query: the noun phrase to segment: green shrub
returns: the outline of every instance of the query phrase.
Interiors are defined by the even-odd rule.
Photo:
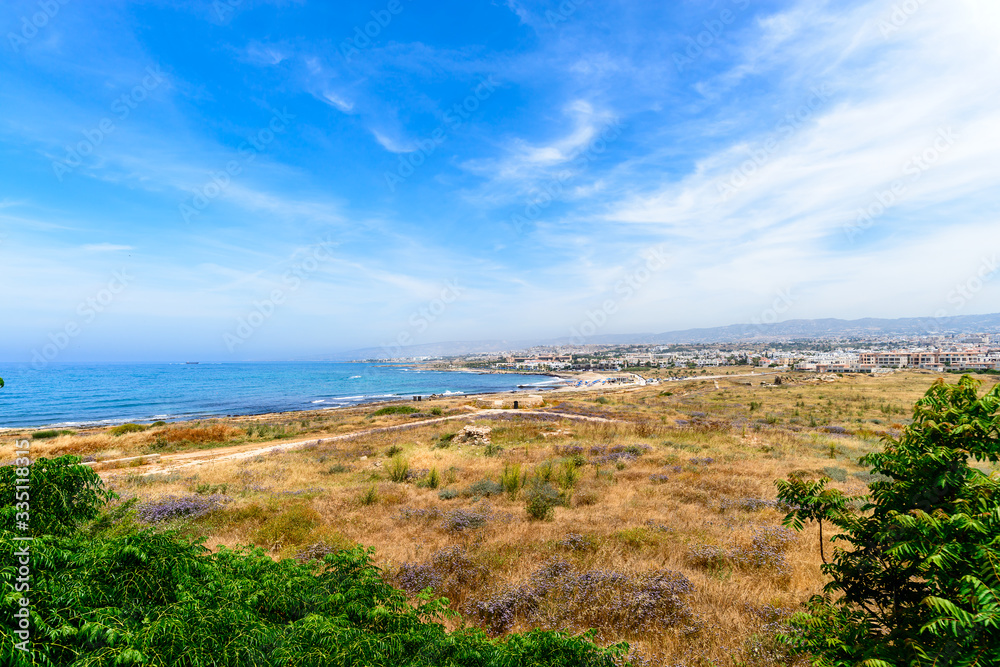
[[[536,466],[534,473],[534,477],[538,480],[544,483],[549,483],[555,478],[555,472],[552,461],[546,461]]]
[[[441,477],[436,467],[432,467],[429,472],[426,479],[426,486],[431,489],[436,489],[440,486],[441,482]]]
[[[397,445],[393,445],[387,449],[385,453],[385,456],[390,458],[395,456],[403,452],[403,448]]]
[[[410,469],[408,460],[398,455],[392,458],[388,467],[388,472],[390,480],[397,483],[403,483],[409,480]]]
[[[360,497],[359,501],[362,506],[370,506],[376,504],[379,500],[379,495],[376,486],[372,485]]]
[[[287,434],[285,425],[276,425],[265,423],[254,423],[247,426],[247,435],[250,437],[255,437],[263,439],[278,439],[286,437]]]
[[[156,421],[151,424],[150,427],[153,428],[157,428],[166,426],[168,424],[164,421],[160,420],[161,421]]]
[[[504,491],[513,499],[517,494],[524,481],[521,471],[521,467],[519,463],[505,465],[501,477],[500,484]]]
[[[782,639],[797,652],[811,654],[817,665],[1000,665],[1000,578],[996,565],[1000,560],[1000,480],[970,464],[1000,461],[1000,384],[979,398],[977,380],[964,375],[955,386],[938,380],[915,405],[913,421],[898,438],[886,438],[883,449],[862,457],[861,463],[885,478],[870,482],[870,496],[850,497],[826,487],[827,479],[809,480],[799,476],[777,481],[779,500],[794,508],[785,518],[785,524],[801,531],[806,521],[818,522],[824,574],[832,579],[822,594],[812,597],[803,611],[790,619],[795,632]],[[831,523],[841,531],[833,539],[849,548],[834,548],[830,563],[825,557],[822,534],[824,521]]]
[[[405,405],[398,405],[394,406],[386,406],[370,414],[369,417],[374,417],[398,414],[407,415],[417,413],[418,409]]]
[[[347,466],[343,464],[338,463],[331,466],[326,470],[327,474],[339,474],[343,473],[350,472],[351,469]]]
[[[149,427],[134,423],[126,423],[110,429],[109,433],[114,436],[120,436],[125,434],[145,431]]]
[[[450,500],[459,497],[459,492],[453,489],[444,489],[438,492],[439,499],[444,500]]]
[[[558,479],[559,487],[565,491],[571,491],[575,486],[580,477],[580,470],[572,461],[563,463]]]
[[[488,479],[483,479],[474,483],[464,490],[462,495],[469,497],[488,497],[501,494],[504,490],[503,485]]]
[[[489,457],[493,457],[498,456],[504,451],[502,447],[493,443],[488,443],[483,450],[484,456]]]
[[[537,483],[528,487],[526,494],[526,512],[531,520],[550,520],[554,518],[554,508],[563,503],[562,497],[557,490],[547,483]]]
[[[37,431],[31,434],[32,439],[36,440],[49,439],[57,437],[61,433],[56,430],[43,430],[41,431]]]
[[[435,416],[440,416],[444,413],[443,412],[442,408],[439,407],[435,407],[430,410],[430,414],[431,414]]]

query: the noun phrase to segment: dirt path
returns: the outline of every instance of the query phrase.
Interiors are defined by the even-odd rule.
[[[619,420],[590,416],[566,414],[553,412],[497,409],[486,409],[466,414],[448,416],[389,426],[373,428],[340,435],[283,443],[265,446],[243,445],[206,450],[161,455],[158,460],[142,466],[133,473],[142,476],[175,472],[186,468],[224,461],[234,461],[328,443],[349,440],[374,434],[412,429],[432,424],[456,420],[472,420],[497,415],[513,414],[528,419],[538,416],[553,417],[572,420],[606,423],[613,423]],[[119,468],[100,472],[109,475],[121,472]],[[116,461],[105,461],[101,464],[113,463]]]

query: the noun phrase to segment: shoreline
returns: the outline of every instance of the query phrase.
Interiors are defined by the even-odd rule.
[[[365,406],[389,405],[399,403],[421,403],[413,398],[419,395],[423,400],[474,399],[479,397],[515,394],[546,393],[557,391],[557,387],[543,386],[528,388],[520,385],[513,389],[468,393],[463,392],[443,393],[413,394],[359,400],[339,405],[272,411],[233,413],[219,413],[163,418],[151,417],[128,419],[110,419],[87,422],[55,422],[26,426],[0,426],[0,436],[28,431],[72,429],[82,432],[108,428],[127,423],[133,423],[147,425],[161,421],[171,424],[209,420],[249,418],[330,412],[352,409]],[[510,373],[520,375],[551,376],[551,373]],[[438,371],[443,369],[426,369]]]

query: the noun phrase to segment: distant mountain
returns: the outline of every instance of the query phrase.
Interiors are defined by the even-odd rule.
[[[832,318],[811,320],[799,319],[770,324],[747,324],[669,332],[651,336],[649,342],[657,344],[707,343],[778,340],[839,338],[865,336],[876,336],[907,335],[911,336],[975,332],[1000,332],[1000,313],[993,314],[941,317],[887,319],[867,318],[855,320],[845,320]]]
[[[737,324],[719,327],[689,329],[655,334],[609,334],[589,336],[583,342],[587,344],[693,344],[779,341],[905,335],[910,336],[980,332],[1000,332],[1000,313],[993,314],[891,319],[869,318],[849,320],[831,318],[789,320],[772,324]],[[391,350],[383,347],[358,349],[336,356],[340,359],[369,359],[393,357],[450,356],[493,353],[542,346],[581,344],[580,339],[563,338],[532,340],[496,340],[445,342],[410,346]]]

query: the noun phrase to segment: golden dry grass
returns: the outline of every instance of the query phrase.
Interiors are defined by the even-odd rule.
[[[235,461],[203,465],[174,473],[141,477],[142,467],[102,473],[118,492],[148,501],[168,495],[223,493],[229,500],[222,509],[182,527],[191,534],[206,537],[209,545],[257,544],[279,557],[291,557],[317,542],[336,547],[354,543],[375,547],[377,562],[392,576],[405,564],[423,565],[444,548],[460,546],[489,576],[447,589],[456,610],[527,580],[549,559],[562,558],[581,568],[636,574],[667,570],[683,573],[694,587],[687,599],[694,619],[688,627],[661,627],[639,633],[625,627],[600,633],[603,641],[627,640],[653,664],[779,664],[754,659],[752,648],[760,645],[767,608],[791,610],[823,587],[815,525],[793,539],[784,552],[788,567],[703,566],[691,552],[704,547],[749,548],[761,528],[778,526],[784,513],[762,502],[775,499],[774,481],[798,470],[833,476],[832,486],[854,493],[864,491],[866,477],[857,459],[880,446],[878,437],[898,431],[908,422],[910,407],[933,382],[932,374],[907,372],[880,378],[849,376],[833,382],[797,382],[776,387],[746,386],[740,380],[682,382],[604,393],[548,395],[546,409],[618,419],[619,423],[588,423],[563,419],[540,421],[523,416],[476,422],[493,427],[492,442],[500,451],[447,439],[465,422],[445,422]],[[116,437],[103,433],[58,437],[38,446],[49,454],[72,452],[106,458],[150,451],[160,437],[160,452],[192,447],[281,442],[411,421],[406,415],[369,418],[372,407],[322,413],[307,413],[166,426]],[[568,505],[557,507],[551,521],[531,521],[525,510],[525,490],[481,499],[460,495],[481,480],[499,481],[505,467],[519,466],[528,479],[551,462],[558,472],[572,454],[581,447],[583,463]],[[448,531],[440,514],[459,509],[476,511],[488,503],[496,518],[480,528]],[[423,474],[404,484],[388,481],[394,455],[415,470],[437,470],[441,488],[427,488]],[[632,461],[594,465],[599,456],[591,447],[642,446],[649,450]],[[284,425],[286,439],[247,435],[249,424]],[[583,536],[593,548],[574,551],[560,545],[570,533]],[[460,414],[462,400],[434,402],[447,414]],[[443,489],[461,494],[444,500]],[[528,630],[522,620],[511,629]]]

